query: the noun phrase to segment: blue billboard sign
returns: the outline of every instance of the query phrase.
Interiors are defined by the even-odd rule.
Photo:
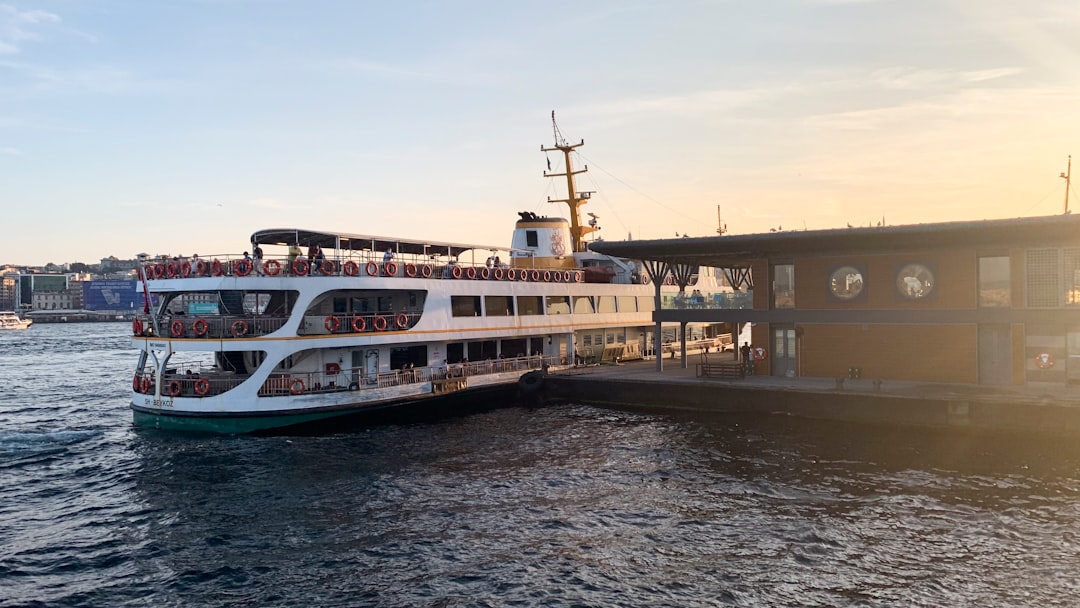
[[[136,280],[97,280],[83,282],[83,293],[84,309],[94,311],[126,311],[141,310],[143,306],[143,295]]]

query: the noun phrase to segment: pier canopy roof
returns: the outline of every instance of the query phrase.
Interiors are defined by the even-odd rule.
[[[454,243],[425,240],[407,240],[391,237],[339,233],[291,228],[278,228],[256,231],[251,238],[252,243],[263,245],[276,245],[287,246],[293,244],[304,246],[317,245],[325,249],[336,249],[340,251],[375,252],[382,252],[389,248],[398,253],[424,256],[457,258],[461,253],[474,250],[485,251],[516,251],[503,246],[498,246]]]
[[[1022,245],[1080,242],[1080,215],[1066,215],[889,226],[775,232],[754,234],[625,241],[597,241],[590,244],[590,249],[603,254],[638,260],[657,260],[669,263],[729,268],[748,267],[753,260],[790,257],[801,255],[824,255],[913,251],[968,246],[992,248]]]

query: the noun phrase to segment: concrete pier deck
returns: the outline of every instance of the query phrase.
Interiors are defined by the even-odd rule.
[[[547,395],[551,399],[616,407],[656,410],[783,414],[810,418],[934,427],[962,428],[1080,435],[1080,386],[1038,384],[997,386],[909,382],[884,380],[877,385],[873,379],[844,379],[842,386],[834,378],[794,378],[767,376],[749,376],[743,379],[698,378],[695,374],[695,364],[703,359],[696,353],[689,355],[686,369],[678,359],[664,359],[664,371],[656,372],[654,359],[623,364],[570,368],[554,372],[547,379]],[[709,354],[709,362],[733,359],[731,353]]]

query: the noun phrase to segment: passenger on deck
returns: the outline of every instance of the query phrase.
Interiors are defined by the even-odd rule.
[[[391,261],[395,258],[392,248],[388,247],[386,251],[383,256],[383,262],[386,263]]]
[[[257,243],[252,242],[253,248],[252,252],[253,256],[254,268],[256,274],[261,276],[263,273],[263,251]]]
[[[290,244],[288,251],[287,264],[287,268],[291,273],[291,269],[294,262],[301,253],[299,246],[295,243]]]

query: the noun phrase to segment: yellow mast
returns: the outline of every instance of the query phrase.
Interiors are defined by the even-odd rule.
[[[566,173],[551,173],[544,171],[543,176],[548,177],[566,176],[568,199],[554,199],[548,197],[548,202],[555,203],[566,203],[570,211],[570,230],[572,241],[572,252],[580,252],[586,250],[584,235],[593,232],[598,228],[584,225],[580,221],[580,206],[588,202],[591,192],[577,192],[575,183],[574,176],[588,171],[587,165],[581,170],[573,170],[571,158],[571,152],[584,144],[583,138],[578,144],[568,145],[562,136],[555,121],[554,111],[552,111],[552,120],[555,137],[555,146],[550,148],[541,146],[542,152],[561,151],[564,157]]]

